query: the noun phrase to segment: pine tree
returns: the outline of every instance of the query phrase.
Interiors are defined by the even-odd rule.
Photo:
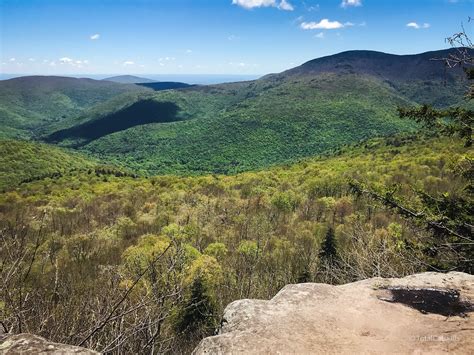
[[[205,336],[212,332],[216,313],[214,304],[206,291],[206,289],[200,277],[198,277],[193,282],[191,286],[191,292],[190,297],[183,310],[177,325],[177,330],[180,332],[190,334],[195,334],[201,336]]]
[[[329,227],[329,228],[326,234],[319,253],[320,258],[327,261],[332,262],[330,263],[335,262],[338,258],[337,246],[336,243],[334,231],[332,227]]]

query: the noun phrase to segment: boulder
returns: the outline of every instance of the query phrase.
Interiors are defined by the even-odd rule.
[[[73,354],[90,355],[99,354],[99,353],[85,348],[51,342],[41,337],[31,334],[24,333],[20,334],[0,334],[0,354],[10,355],[17,354]]]
[[[443,353],[474,354],[474,276],[465,273],[453,272],[445,274],[428,272],[397,279],[374,278],[338,286],[310,283],[285,286],[272,300],[238,300],[227,306],[218,335],[203,339],[195,350],[193,354],[236,354],[240,353],[265,354],[360,354],[402,353],[421,354],[428,353],[432,354]]]

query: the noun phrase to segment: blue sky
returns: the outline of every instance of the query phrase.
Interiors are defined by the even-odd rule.
[[[282,71],[311,59],[352,49],[369,49],[398,54],[416,53],[448,47],[444,38],[460,29],[463,22],[468,32],[472,32],[474,22],[468,23],[468,16],[474,16],[474,0],[112,0],[0,0],[0,60],[2,73],[44,74],[147,74],[263,74]]]

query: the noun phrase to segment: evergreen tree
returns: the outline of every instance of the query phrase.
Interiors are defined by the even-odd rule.
[[[326,234],[320,250],[319,255],[321,259],[326,260],[332,263],[336,261],[338,257],[337,247],[335,237],[334,231],[332,227],[329,227],[329,228]]]
[[[214,304],[206,291],[206,288],[202,281],[201,277],[197,277],[193,282],[191,286],[191,292],[190,297],[182,311],[180,318],[177,325],[177,331],[191,335],[196,335],[200,337],[210,335],[214,327],[214,323],[216,312]]]

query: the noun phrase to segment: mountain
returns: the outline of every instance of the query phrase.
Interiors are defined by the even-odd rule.
[[[115,76],[102,79],[104,81],[108,81],[125,84],[129,84],[148,83],[153,83],[157,81],[155,80],[149,79],[131,75],[121,75],[119,76]]]
[[[453,70],[445,71],[444,59],[454,52],[453,48],[444,50],[434,51],[411,55],[397,55],[374,51],[362,50],[357,50],[342,52],[334,55],[318,58],[307,62],[298,67],[286,71],[276,75],[285,77],[303,75],[325,73],[323,72],[344,73],[351,73],[366,74],[378,77],[387,80],[405,81],[420,80],[434,80],[439,79],[442,75],[446,75],[446,79],[450,80],[459,76],[460,68],[456,68]]]
[[[49,145],[32,142],[13,140],[1,140],[0,143],[0,175],[0,190],[8,187],[12,187],[20,183],[50,177],[58,177],[67,172],[75,171],[92,168],[99,163],[76,152]]]
[[[87,79],[80,79],[68,77],[44,76],[27,76],[0,81],[0,137],[20,137],[27,138],[35,135],[46,127],[55,123],[78,115],[87,109],[122,94],[132,92],[145,92],[151,90],[146,88],[133,85],[120,84],[106,81]]]
[[[441,51],[409,56],[398,56],[368,51],[352,51],[310,61],[301,66],[279,74],[269,75],[254,81],[195,87],[136,95],[128,101],[123,101],[115,107],[108,104],[90,114],[86,113],[81,119],[64,121],[61,130],[46,137],[47,141],[78,148],[101,158],[126,164],[131,168],[154,174],[169,173],[175,174],[232,173],[266,167],[336,150],[342,146],[377,136],[391,135],[403,131],[413,131],[416,127],[413,122],[398,119],[397,106],[421,103],[429,103],[439,107],[460,103],[466,82],[462,70],[454,70],[447,74],[441,61],[433,61],[429,58],[447,56],[451,51]],[[153,107],[146,117],[136,117],[142,106]],[[108,127],[104,130],[97,129],[92,136],[90,127]],[[174,107],[170,117],[167,107]]]
[[[433,51],[412,55],[396,55],[373,51],[361,50],[349,51],[308,61],[302,65],[279,74],[266,76],[275,80],[283,78],[287,80],[292,77],[313,76],[324,73],[371,75],[390,84],[398,91],[412,100],[432,103],[436,106],[445,106],[453,103],[459,97],[459,79],[464,77],[463,69],[459,66],[448,70],[445,66],[443,59],[453,53],[454,49]],[[467,49],[473,56],[474,50]],[[458,90],[452,91],[453,86]]]

